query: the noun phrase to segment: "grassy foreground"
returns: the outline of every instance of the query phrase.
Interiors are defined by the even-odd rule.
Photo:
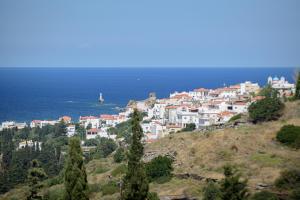
[[[230,128],[208,132],[179,133],[168,136],[151,144],[147,144],[145,148],[145,152],[156,152],[160,153],[175,152],[176,158],[174,165],[174,174],[191,173],[211,178],[222,179],[222,167],[227,163],[235,164],[247,179],[250,191],[254,191],[257,183],[272,184],[282,170],[291,167],[300,167],[300,150],[295,150],[278,143],[275,139],[276,133],[283,125],[289,124],[300,125],[300,101],[286,103],[284,114],[280,120],[256,125],[246,125],[235,128]],[[104,159],[91,161],[86,165],[88,176],[88,180],[90,187],[90,199],[94,200],[99,199],[118,199],[119,195],[119,190],[115,183],[120,180],[126,169],[125,164],[116,164],[111,157]],[[161,184],[155,183],[150,183],[150,191],[156,191],[160,196],[177,195],[185,194],[196,197],[201,197],[201,190],[206,182],[189,179],[183,179],[173,178],[169,181]],[[21,186],[12,190],[4,195],[0,196],[2,200],[24,199],[28,190],[27,186]],[[55,195],[59,196],[63,189],[63,185],[59,184],[50,187],[44,188],[42,192],[51,194],[49,199],[55,199]]]

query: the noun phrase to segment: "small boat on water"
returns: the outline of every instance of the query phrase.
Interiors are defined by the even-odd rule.
[[[104,103],[104,99],[101,92],[99,95],[99,101],[101,104]]]

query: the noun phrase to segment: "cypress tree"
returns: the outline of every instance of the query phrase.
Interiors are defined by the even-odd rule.
[[[65,200],[89,200],[87,192],[88,190],[87,175],[86,173],[84,164],[82,151],[80,145],[80,141],[79,139],[74,137],[70,139],[69,144],[68,156],[66,164],[64,177],[65,193]]]
[[[295,100],[296,99],[300,99],[300,72],[298,72],[296,84]]]
[[[40,167],[38,162],[37,160],[33,160],[32,162],[32,166],[29,170],[28,174],[28,178],[30,189],[30,193],[28,197],[27,196],[27,200],[31,200],[42,199],[42,197],[38,195],[38,191],[42,186],[42,184],[40,183],[43,179],[47,177],[46,173],[44,172],[43,168]]]
[[[147,198],[149,187],[144,165],[141,161],[143,154],[143,145],[141,142],[142,136],[143,138],[143,133],[142,129],[140,125],[140,117],[139,112],[135,109],[132,116],[132,123],[131,121],[132,129],[132,139],[128,157],[128,169],[123,181],[122,187],[121,198],[123,200],[143,200]]]

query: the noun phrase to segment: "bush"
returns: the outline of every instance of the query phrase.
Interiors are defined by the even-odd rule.
[[[196,125],[193,123],[189,123],[191,124],[187,124],[185,128],[182,129],[183,132],[194,131],[196,129]]]
[[[289,195],[289,200],[299,200],[300,198],[300,188],[298,188],[292,191],[290,197]]]
[[[206,187],[204,187],[203,192],[203,200],[221,200],[221,196],[222,196],[221,192],[217,184],[214,183],[210,181]]]
[[[146,164],[146,173],[150,181],[157,180],[158,178],[165,177],[170,177],[173,170],[172,164],[173,160],[166,156],[158,156],[150,161],[150,162]]]
[[[84,145],[87,146],[97,146],[99,143],[100,142],[96,139],[89,139],[85,141]]]
[[[149,192],[147,198],[147,200],[160,200],[159,195],[158,197],[157,193],[153,192]]]
[[[96,148],[92,154],[93,154],[92,157],[95,158],[104,158],[111,154],[117,148],[117,144],[111,139],[102,137],[100,139],[99,137],[95,139],[98,143],[97,147]]]
[[[300,126],[288,125],[284,125],[278,132],[276,138],[278,141],[284,144],[298,148],[300,148]]]
[[[248,109],[250,118],[254,123],[267,121],[276,120],[282,115],[282,111],[284,107],[284,104],[276,97],[269,97],[258,101],[251,104]]]
[[[234,116],[230,118],[229,122],[231,122],[235,121],[239,119],[241,119],[242,115],[243,114],[236,114],[238,115],[234,115]]]
[[[276,187],[280,188],[281,189],[285,189],[289,190],[299,188],[300,186],[300,170],[298,169],[290,169],[292,170],[287,170],[282,172],[280,176],[275,182]]]
[[[251,200],[279,200],[279,198],[274,194],[270,192],[266,191],[262,191],[257,193],[256,193],[252,196]]]
[[[225,167],[224,165],[224,172],[225,178],[221,181],[220,186],[220,190],[222,194],[222,199],[226,200],[233,199],[239,200],[246,199],[247,199],[249,195],[247,187],[247,180],[243,180],[241,179],[241,175],[237,170],[236,168],[230,165],[226,165]]]
[[[101,187],[102,194],[105,196],[106,195],[111,195],[116,193],[120,190],[119,189],[116,183],[112,181],[109,182]]]
[[[116,152],[113,157],[115,162],[118,163],[123,162],[121,161],[125,160],[126,154],[125,155],[125,150],[122,148],[118,148]]]

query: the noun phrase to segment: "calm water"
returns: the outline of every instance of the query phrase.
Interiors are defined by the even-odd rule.
[[[6,120],[29,121],[35,119],[56,119],[60,116],[65,115],[71,115],[76,121],[80,115],[98,115],[102,113],[117,113],[116,107],[124,107],[130,99],[144,99],[148,96],[149,92],[156,92],[158,97],[167,97],[170,92],[188,90],[199,87],[214,88],[223,86],[224,83],[228,85],[246,81],[258,82],[261,85],[265,85],[268,75],[285,76],[289,81],[293,81],[292,76],[295,69],[291,68],[83,68],[64,68],[60,69],[40,68],[16,68],[12,69],[4,68],[0,69],[0,122]],[[105,99],[105,104],[100,105],[96,102],[101,91]]]

